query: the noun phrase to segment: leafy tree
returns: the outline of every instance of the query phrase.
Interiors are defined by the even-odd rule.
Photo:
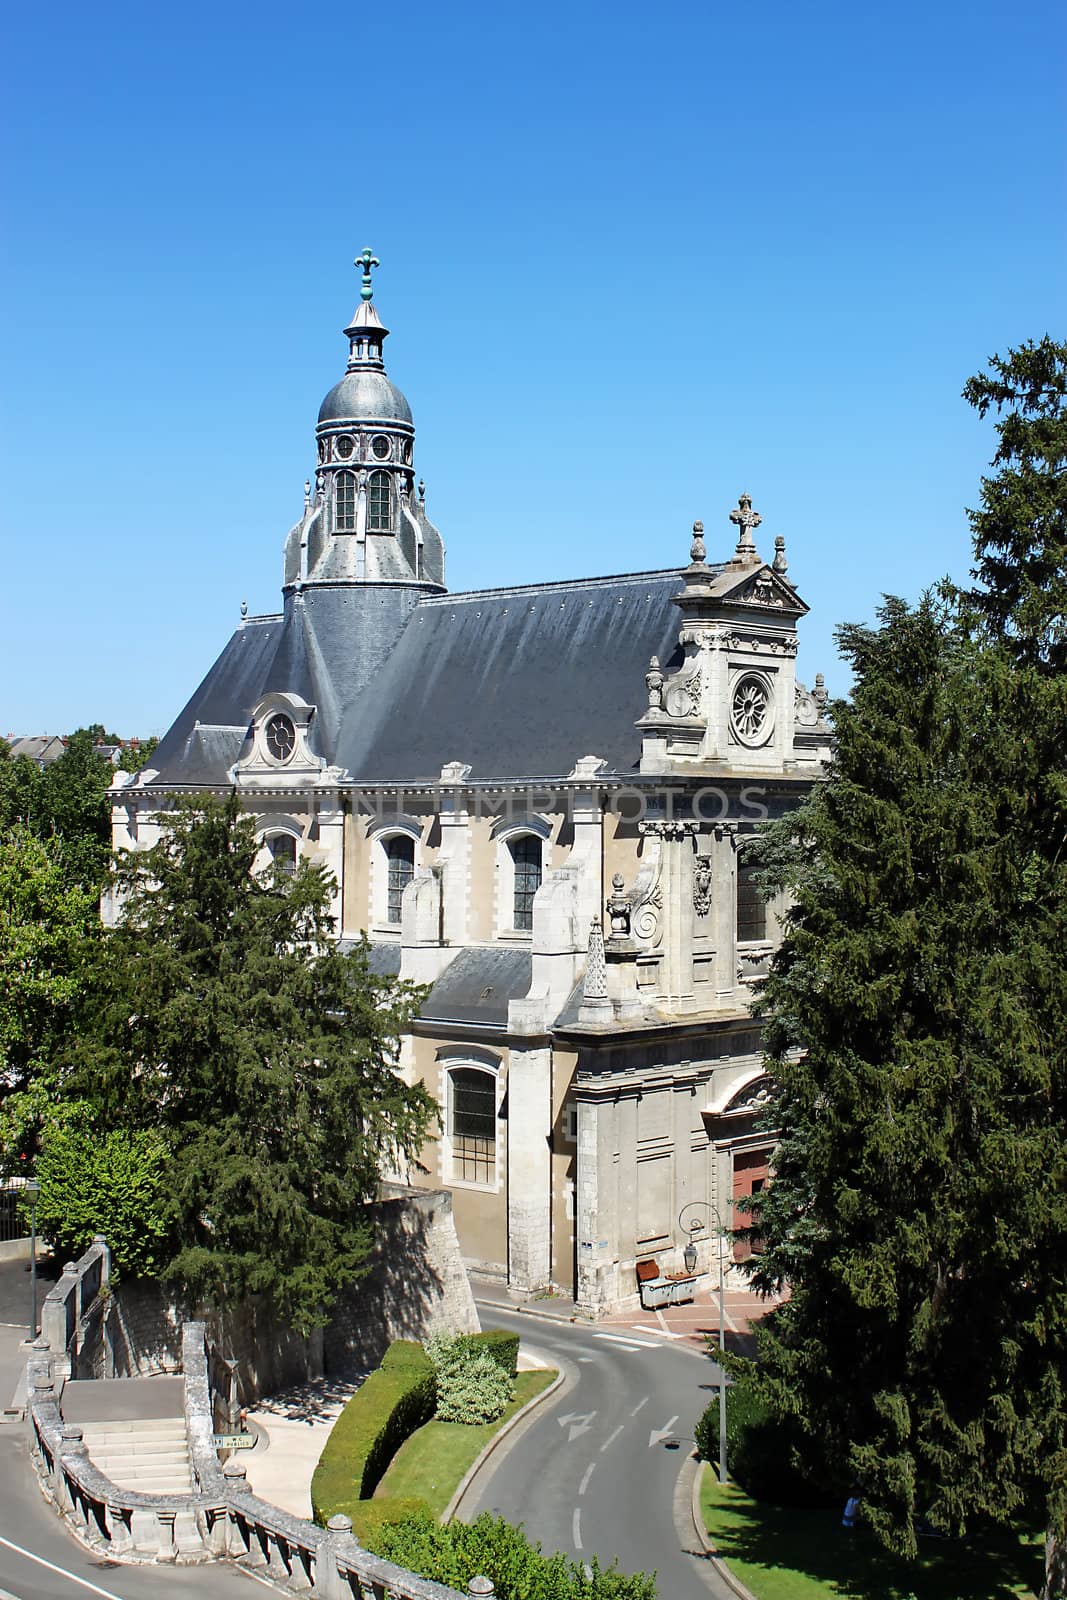
[[[75,1089],[97,1099],[109,1124],[161,1131],[172,1150],[170,1173],[177,1247],[167,1273],[197,1295],[215,1298],[262,1292],[288,1322],[304,1331],[325,1321],[337,1290],[359,1271],[370,1243],[360,1204],[374,1195],[381,1169],[417,1152],[436,1107],[422,1086],[407,1086],[393,1068],[399,1037],[419,997],[416,989],[371,975],[362,948],[347,957],[336,950],[328,907],[331,881],[321,868],[302,863],[295,875],[254,875],[255,829],[231,797],[225,804],[183,805],[165,817],[161,843],[121,863],[116,883],[124,908],[120,925],[104,939],[103,954],[86,1010],[88,1034],[80,1050]]]
[[[99,930],[95,896],[70,881],[63,843],[57,839],[40,840],[21,825],[0,831],[0,1163],[10,1169],[32,1151],[35,1129],[58,1083],[56,1059],[62,1040],[69,1035],[74,1020],[76,1004],[91,964],[91,953]]]
[[[89,730],[80,730],[69,737],[63,755],[42,770],[26,757],[12,758],[7,747],[0,755],[0,829],[20,825],[42,840],[57,838],[63,843],[62,864],[66,879],[98,893],[106,875],[110,849],[110,817],[106,794],[114,774],[110,763],[94,752],[94,736]]]
[[[35,1172],[41,1187],[37,1208],[38,1226],[61,1260],[77,1258],[88,1246],[96,1233],[106,1234],[114,1266],[118,1275],[151,1276],[166,1263],[173,1207],[170,1198],[170,1150],[164,1138],[155,1130],[105,1129],[96,1125],[87,1107],[64,1124],[52,1125],[43,1135]]]
[[[752,1267],[760,1288],[790,1282],[793,1297],[767,1326],[753,1383],[764,1399],[806,1427],[813,1460],[860,1483],[872,1528],[888,1544],[910,1555],[922,1516],[947,1529],[1041,1512],[1046,1523],[1046,1597],[1063,1593],[1067,1458],[1067,987],[1067,810],[1062,731],[1067,724],[1059,601],[1067,575],[1062,519],[1064,349],[1044,341],[995,364],[997,380],[973,379],[966,394],[978,407],[1021,397],[1000,426],[999,477],[983,484],[984,511],[974,514],[979,585],[957,605],[948,589],[912,610],[888,601],[878,629],[844,628],[838,638],[857,675],[851,701],[835,706],[837,750],[830,776],[795,813],[769,828],[759,848],[763,882],[794,897],[785,939],[761,998],[782,1138],[758,1223],[766,1249]]]

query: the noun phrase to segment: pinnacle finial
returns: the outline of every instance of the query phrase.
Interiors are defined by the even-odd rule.
[[[247,601],[242,600],[240,607],[240,614],[242,623],[247,619],[248,611]]]
[[[693,522],[693,537],[690,554],[691,562],[695,565],[703,564],[706,559],[706,549],[703,537],[703,524],[700,520]]]
[[[373,254],[368,246],[355,259],[354,263],[357,267],[362,266],[361,298],[364,302],[372,300],[373,290],[371,274],[372,269],[380,266],[380,262]]]
[[[773,570],[782,576],[788,571],[788,563],[785,551],[785,537],[780,535],[775,537],[775,553],[772,565]]]

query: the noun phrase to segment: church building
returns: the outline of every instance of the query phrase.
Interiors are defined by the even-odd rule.
[[[466,1262],[526,1292],[554,1285],[591,1315],[637,1303],[637,1265],[678,1270],[683,1246],[695,1241],[702,1271],[715,1261],[717,1224],[735,1226],[735,1203],[766,1183],[772,1140],[755,1126],[767,1085],[749,999],[778,939],[780,907],[765,902],[752,883],[744,846],[763,820],[796,804],[830,755],[821,676],[810,693],[796,678],[797,624],[808,610],[789,578],[783,536],[765,562],[755,540],[762,519],[744,492],[724,523],[720,558],[709,558],[702,524],[694,523],[687,561],[675,568],[454,594],[446,589],[445,550],[417,476],[412,408],[384,371],[385,328],[372,298],[373,255],[363,252],[362,299],[347,329],[348,365],[318,410],[315,478],[285,542],[281,612],[243,619],[141,773],[117,775],[111,794],[115,848],[147,848],[159,838],[159,816],[180,794],[236,794],[256,823],[263,862],[321,861],[334,877],[337,938],[369,941],[372,969],[429,986],[397,1068],[427,1086],[440,1105],[441,1131],[407,1181],[448,1189]]]

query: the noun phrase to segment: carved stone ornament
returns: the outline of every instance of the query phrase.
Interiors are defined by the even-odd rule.
[[[723,1109],[722,1115],[737,1115],[752,1114],[766,1106],[772,1099],[772,1086],[769,1077],[763,1076],[748,1084],[733,1097]]]
[[[698,917],[704,917],[711,911],[713,900],[713,871],[711,859],[706,856],[697,856],[694,871],[694,911]]]
[[[694,716],[700,709],[701,674],[698,670],[684,679],[676,679],[668,685],[665,697],[668,714],[675,717]]]
[[[631,911],[631,900],[624,888],[624,879],[622,873],[614,873],[612,881],[613,892],[606,903],[610,921],[611,937],[616,938],[625,938],[630,934]]]
[[[648,696],[648,707],[650,711],[662,710],[664,676],[657,656],[653,655],[650,659],[649,668],[645,675],[645,679]]]
[[[763,572],[757,576],[752,586],[750,594],[745,597],[748,602],[775,608],[782,608],[784,603],[781,597],[777,592],[773,581],[767,573]]]
[[[806,728],[816,726],[819,721],[819,709],[812,695],[803,684],[798,681],[795,685],[795,704],[794,721],[797,726]]]

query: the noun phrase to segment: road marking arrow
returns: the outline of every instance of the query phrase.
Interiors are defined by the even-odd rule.
[[[586,1414],[569,1413],[556,1419],[560,1426],[569,1428],[567,1443],[572,1442],[590,1429],[593,1420],[598,1413],[594,1411]]]
[[[649,1442],[649,1449],[655,1445],[662,1442],[673,1435],[673,1429],[678,1420],[678,1416],[674,1415],[670,1420],[664,1429],[650,1431]]]

